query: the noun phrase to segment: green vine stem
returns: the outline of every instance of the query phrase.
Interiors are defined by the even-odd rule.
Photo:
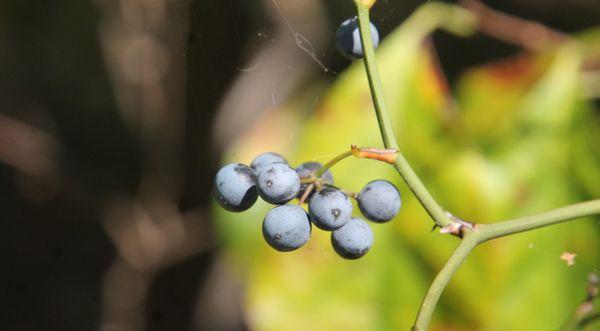
[[[414,331],[421,331],[426,330],[438,301],[442,293],[454,274],[467,257],[472,250],[478,243],[476,236],[469,232],[463,239],[445,265],[435,278],[428,290],[428,291],[420,307],[416,320],[412,329]]]
[[[386,148],[391,148],[398,149],[398,145],[395,138],[384,97],[379,73],[376,65],[374,49],[369,26],[369,7],[359,0],[355,0],[358,12],[360,34],[363,47],[364,61],[374,105],[383,141]],[[399,152],[394,165],[401,176],[411,190],[438,226],[443,228],[450,225],[452,222],[441,207],[435,200],[415,173],[403,155]]]
[[[367,74],[377,118],[385,148],[398,148],[388,111],[382,92],[383,90],[379,74],[375,60],[374,47],[366,47],[363,45],[373,45],[370,29],[369,7],[359,0],[356,2],[358,10],[359,26],[360,34],[363,47],[364,59]]]
[[[369,5],[363,0],[354,0],[357,8],[360,32],[364,56],[364,62],[378,122],[385,148],[398,150],[394,164],[396,169],[411,190],[438,226],[444,229],[446,233],[456,234],[463,239],[448,261],[435,278],[422,303],[412,329],[414,331],[426,331],[438,301],[443,291],[455,273],[471,251],[478,245],[486,241],[559,223],[591,215],[600,214],[600,199],[576,204],[531,216],[524,217],[492,224],[473,224],[450,217],[435,200],[423,184],[399,150],[384,99],[381,82],[376,64],[374,49],[370,33]]]
[[[572,205],[546,212],[534,215],[496,223],[491,224],[479,225],[479,232],[478,236],[480,242],[484,242],[493,239],[539,228],[591,215],[600,214],[600,199],[589,201]]]

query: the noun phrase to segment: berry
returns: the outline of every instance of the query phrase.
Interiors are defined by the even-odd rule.
[[[273,152],[267,152],[261,154],[254,158],[250,166],[254,170],[256,175],[258,175],[262,169],[271,164],[276,163],[283,163],[288,164],[287,160],[281,155]]]
[[[339,51],[345,56],[351,59],[358,59],[363,57],[363,51],[359,28],[359,22],[357,17],[348,19],[341,24],[336,33],[336,44]],[[371,38],[375,49],[378,45],[379,41],[379,34],[377,29],[374,24],[370,22]]]
[[[322,168],[324,166],[319,162],[305,162],[300,165],[295,169],[299,176],[301,180],[309,178]],[[321,178],[324,183],[332,185],[334,181],[332,173],[328,170],[322,174]],[[305,191],[309,184],[305,183],[300,185],[301,187],[297,197],[300,198],[304,195]],[[315,191],[313,191],[308,195],[309,199],[313,195]]]
[[[283,205],[274,208],[265,217],[262,228],[263,235],[268,244],[276,250],[284,252],[295,250],[302,246],[309,240],[311,233],[311,225],[306,212],[302,207],[295,205]]]
[[[316,193],[310,200],[308,208],[311,221],[318,227],[321,229],[330,231],[338,229],[345,225],[350,219],[352,215],[352,203],[346,194],[337,189],[330,188],[326,188]]]
[[[257,199],[256,177],[251,168],[243,164],[238,163],[234,163],[222,167],[218,172],[215,178],[215,193],[218,203],[225,209],[230,211],[239,212],[246,210],[252,206]]]
[[[366,222],[359,218],[353,217],[341,228],[332,232],[331,239],[332,245],[335,251],[342,257],[348,259],[356,259],[361,257],[367,253],[373,245],[374,237],[372,230]]]
[[[267,166],[259,173],[257,181],[258,190],[258,194],[266,201],[273,204],[284,204],[291,200],[296,196],[300,189],[300,178],[296,172],[288,165],[284,163],[274,163]]]
[[[364,216],[369,220],[380,223],[386,222],[391,220],[396,216],[401,206],[401,199],[400,194],[394,185],[387,181],[383,180],[376,180],[367,184],[360,192],[357,199],[359,208]]]

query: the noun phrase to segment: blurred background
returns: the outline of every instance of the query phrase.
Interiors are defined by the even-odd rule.
[[[261,201],[244,214],[229,213],[217,207],[211,193],[214,174],[223,163],[249,162],[260,152],[273,151],[285,155],[293,166],[308,160],[324,162],[353,145],[382,146],[361,61],[352,64],[336,52],[333,37],[338,24],[355,13],[351,0],[217,0],[69,0],[51,1],[9,0],[0,2],[0,257],[0,330],[408,330],[429,284],[457,244],[457,239],[431,230],[432,222],[391,167],[368,160],[346,160],[332,169],[338,185],[355,192],[370,180],[383,177],[395,183],[403,195],[403,209],[393,222],[372,225],[376,239],[373,249],[359,261],[344,261],[333,252],[327,234],[317,229],[306,246],[290,254],[270,250],[261,237],[261,221],[270,207]],[[484,223],[535,213],[600,196],[600,2],[596,0],[515,0],[451,3],[379,0],[371,14],[384,39],[377,53],[385,91],[402,151],[435,197],[447,210],[468,220]],[[432,323],[432,330],[556,330],[566,322],[586,296],[586,277],[600,268],[600,219],[596,217],[493,241],[478,248],[460,269],[441,298]],[[571,266],[559,257],[565,252],[577,254]],[[600,330],[599,323],[589,325],[588,330]]]

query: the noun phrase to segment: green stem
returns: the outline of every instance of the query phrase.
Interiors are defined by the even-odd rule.
[[[435,278],[428,291],[423,301],[412,329],[414,331],[426,331],[430,321],[434,310],[441,295],[447,285],[460,266],[472,250],[478,243],[478,239],[474,233],[468,233],[464,238],[442,269]]]
[[[315,177],[319,178],[329,169],[337,163],[344,159],[353,155],[351,150],[342,153],[337,156],[324,165],[320,170],[316,172]]]
[[[392,127],[391,122],[385,101],[383,95],[383,90],[375,59],[375,53],[371,36],[369,13],[369,7],[359,0],[355,1],[358,11],[359,27],[362,44],[365,65],[374,105],[381,133],[385,148],[398,148],[398,147]]]
[[[359,26],[364,56],[364,61],[374,105],[375,110],[385,147],[398,149],[387,108],[383,95],[383,89],[376,64],[374,48],[371,38],[370,27],[369,8],[359,0],[355,1],[358,12]],[[394,166],[408,186],[438,226],[443,227],[447,226],[453,223],[445,213],[443,209],[435,200],[423,184],[402,154],[399,152]]]
[[[481,242],[513,234],[527,231],[575,219],[600,213],[600,199],[598,199],[576,204],[534,215],[501,222],[492,224],[479,225],[479,235]]]
[[[421,204],[439,227],[445,227],[453,223],[453,222],[447,215],[444,210],[435,200],[429,192],[401,153],[399,153],[394,166]]]

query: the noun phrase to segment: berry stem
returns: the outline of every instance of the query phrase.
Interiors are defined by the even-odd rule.
[[[336,189],[341,191],[341,192],[354,199],[357,199],[359,195],[359,193],[355,192],[348,191],[338,187],[334,185],[329,184],[325,184],[326,187],[328,187]]]
[[[312,191],[315,187],[315,185],[314,183],[310,183],[305,190],[304,194],[303,194],[298,203],[300,205],[302,205],[306,200]]]
[[[357,199],[358,199],[359,194],[356,192],[352,192],[342,189],[339,190],[348,196],[356,200]]]
[[[328,170],[333,166],[344,159],[348,157],[353,155],[352,150],[348,151],[346,151],[340,154],[331,160],[327,163],[320,169],[316,172],[315,177],[319,178]]]
[[[309,184],[314,183],[317,179],[317,177],[313,175],[312,175],[309,177],[301,179],[301,184]]]

